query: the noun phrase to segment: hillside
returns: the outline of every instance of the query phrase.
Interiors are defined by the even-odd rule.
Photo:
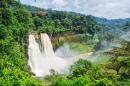
[[[31,6],[23,5],[15,0],[1,0],[0,7],[0,85],[3,86],[61,86],[86,86],[84,85],[91,86],[120,86],[118,85],[129,86],[130,84],[130,46],[130,42],[125,40],[121,37],[124,33],[128,33],[130,29],[130,18],[125,19],[121,19],[109,20],[102,18],[93,17],[92,15],[85,15],[77,13],[71,12],[59,11],[48,9],[43,9]],[[40,48],[41,42],[31,33],[35,33],[38,37],[42,33],[47,33],[49,36],[53,45],[54,51],[62,47],[63,48],[66,42],[69,48],[69,52],[73,51],[73,50],[83,55],[88,52],[93,52],[93,55],[88,60],[84,59],[80,59],[75,62],[69,66],[68,70],[69,72],[62,74],[58,73],[56,69],[49,69],[47,72],[50,74],[43,77],[39,77],[35,76],[35,73],[31,71],[28,61],[29,56],[28,55],[28,51],[29,47],[28,46],[30,42],[29,39],[29,34],[31,35],[32,41],[37,47],[40,52],[39,46]],[[56,64],[61,67],[62,63],[56,60]],[[37,52],[33,52],[34,57],[37,61],[37,55],[34,54]],[[96,59],[95,62],[92,62],[92,58]],[[112,48],[113,45],[119,45],[120,47],[115,46]],[[35,49],[34,45],[29,45],[31,46]],[[48,68],[48,66],[45,67]]]
[[[126,22],[130,22],[130,18],[122,19],[111,19],[101,18],[95,17],[95,18],[98,23],[99,27],[101,27],[104,31],[105,29],[105,32],[113,35],[117,37],[118,37],[124,34],[122,31],[122,27]]]

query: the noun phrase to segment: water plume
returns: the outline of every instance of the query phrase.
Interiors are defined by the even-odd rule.
[[[68,44],[66,43],[63,44],[63,45],[58,48],[55,52],[55,55],[59,57],[65,58],[77,56],[79,53],[77,51],[71,50]]]
[[[125,35],[124,33],[120,38],[126,40],[126,41],[130,41],[130,31],[126,32],[125,31]]]
[[[44,33],[45,34],[41,34],[41,39],[42,45],[44,49],[44,53],[46,56],[47,57],[55,57],[55,56],[51,42],[48,35]]]

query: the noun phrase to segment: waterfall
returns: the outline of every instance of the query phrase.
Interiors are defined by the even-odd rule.
[[[48,35],[44,33],[45,34],[41,34],[41,39],[42,45],[44,49],[44,54],[45,52],[46,57],[54,57],[55,56],[54,53],[52,45]]]
[[[57,72],[60,73],[64,73],[68,72],[68,68],[71,63],[72,65],[72,63],[80,58],[87,59],[84,57],[88,56],[88,54],[84,54],[78,55],[73,53],[73,55],[70,54],[72,54],[67,45],[64,46],[66,47],[63,47],[58,50],[57,50],[56,54],[54,53],[52,45],[48,35],[44,33],[45,34],[41,34],[41,43],[37,43],[34,36],[31,33],[29,36],[28,54],[29,57],[28,62],[29,67],[30,65],[31,70],[35,75],[40,77],[50,74],[49,70],[53,69]]]
[[[32,72],[36,74],[38,74],[40,70],[39,65],[39,61],[38,60],[40,56],[41,53],[39,47],[38,43],[36,42],[34,37],[31,33],[29,36],[29,40],[28,53],[29,57],[28,64],[30,67]]]
[[[37,76],[44,76],[48,74],[50,74],[50,69],[53,69],[60,73],[63,72],[64,72],[65,69],[63,69],[67,67],[66,61],[59,57],[55,56],[51,42],[48,35],[44,33],[45,34],[41,34],[41,47],[42,49],[39,48],[40,45],[36,42],[34,37],[31,33],[29,36],[29,40],[28,53],[29,58],[28,60],[28,64],[30,67],[32,72]]]

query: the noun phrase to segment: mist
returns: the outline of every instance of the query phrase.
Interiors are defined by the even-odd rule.
[[[68,43],[63,43],[63,45],[58,48],[55,52],[55,55],[62,58],[66,58],[75,56],[79,54],[79,52],[77,51],[71,50]]]
[[[125,31],[125,35],[124,33],[120,38],[126,40],[126,41],[130,41],[130,31],[126,32]]]
[[[59,47],[54,53],[53,48],[53,47],[50,40],[48,35],[44,33],[45,34],[41,34],[41,42],[40,44],[36,42],[35,38],[31,33],[29,36],[28,54],[29,57],[28,62],[29,67],[30,65],[31,71],[32,72],[34,73],[36,77],[44,77],[46,75],[50,74],[50,70],[53,69],[58,73],[63,74],[64,72],[64,74],[69,72],[68,69],[71,64],[79,59],[79,58],[86,59],[90,56],[91,56],[92,52],[83,54],[79,54],[78,52],[74,51],[73,51],[70,49],[68,44],[66,43],[63,44],[63,46]]]

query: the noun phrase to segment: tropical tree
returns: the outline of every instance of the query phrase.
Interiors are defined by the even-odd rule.
[[[73,76],[77,76],[86,74],[86,73],[92,66],[93,65],[91,61],[80,59],[78,61],[74,62],[74,64],[70,66],[70,72],[71,72]]]
[[[109,63],[107,66],[107,68],[112,69],[114,69],[117,73],[118,76],[120,70],[125,68],[125,72],[126,70],[128,75],[130,70],[129,68],[130,66],[130,41],[124,41],[120,43],[122,45],[119,47],[113,47],[113,49],[108,51],[105,51],[104,54],[107,54],[111,56],[111,60],[110,58]]]

